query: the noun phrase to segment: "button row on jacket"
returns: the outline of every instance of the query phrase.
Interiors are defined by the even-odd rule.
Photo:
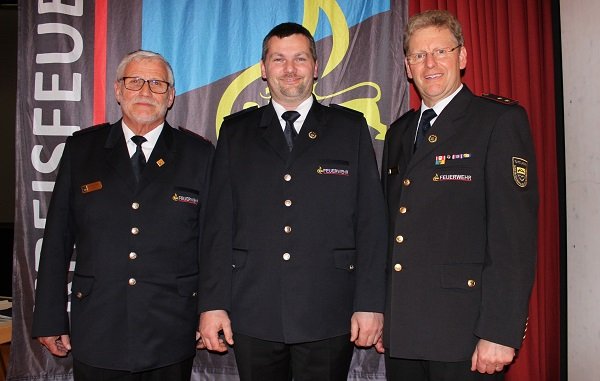
[[[133,251],[132,250],[129,254],[129,260],[133,260],[137,259],[137,253]],[[132,202],[131,207],[133,210],[137,210],[140,208],[140,204],[137,202]],[[134,235],[138,235],[140,231],[140,229],[136,227],[132,227],[134,228],[131,228],[131,233]],[[137,282],[135,278],[131,278],[127,281],[130,286],[134,286]]]
[[[282,255],[283,260],[288,262],[291,258],[291,257],[290,253],[286,252]],[[288,225],[284,226],[284,232],[289,235],[292,231],[292,227]],[[293,179],[292,178],[291,174],[285,174],[283,178],[285,182],[289,182]],[[283,204],[287,207],[289,207],[293,204],[291,200],[291,199],[285,199]]]

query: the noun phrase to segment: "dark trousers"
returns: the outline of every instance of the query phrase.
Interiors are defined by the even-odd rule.
[[[191,377],[192,367],[194,358],[192,357],[183,361],[167,366],[151,370],[139,372],[133,372],[100,368],[94,367],[74,360],[73,365],[74,381],[167,381],[189,381]]]
[[[501,381],[505,378],[503,372],[492,374],[482,374],[476,371],[470,371],[471,361],[453,362],[445,362],[422,360],[415,360],[395,358],[391,358],[386,353],[385,357],[386,377],[388,381]]]
[[[293,376],[294,381],[346,381],[353,353],[354,346],[349,335],[345,335],[308,343],[288,344],[262,340],[237,333],[235,337],[235,343],[234,348],[240,381],[290,381]]]

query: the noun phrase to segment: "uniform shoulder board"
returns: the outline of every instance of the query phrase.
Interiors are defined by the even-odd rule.
[[[493,94],[485,93],[480,96],[483,98],[489,100],[494,101],[498,103],[509,105],[514,105],[518,104],[518,101],[516,100]]]
[[[195,132],[180,126],[178,126],[178,130],[184,133],[185,134],[200,140],[211,143],[212,144],[208,139],[199,134]]]
[[[79,135],[85,134],[91,132],[96,131],[101,128],[104,128],[110,126],[110,123],[104,123],[100,124],[85,128],[80,130],[73,133],[74,136]]]
[[[333,108],[334,108],[352,113],[356,115],[364,116],[363,115],[363,113],[359,111],[337,104],[330,104],[329,106]]]
[[[224,117],[224,120],[227,120],[244,114],[250,111],[258,108],[259,107],[255,105],[241,110],[237,112]]]

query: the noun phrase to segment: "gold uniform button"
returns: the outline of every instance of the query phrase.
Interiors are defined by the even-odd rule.
[[[395,239],[397,243],[402,243],[404,240],[403,236],[399,235],[395,238]]]
[[[284,232],[288,234],[291,233],[292,229],[291,226],[285,226],[284,228]]]
[[[83,293],[81,292],[77,292],[76,294],[76,298],[81,299],[83,297]]]
[[[405,186],[409,186],[411,183],[410,179],[404,179],[403,181],[403,185]]]
[[[397,273],[398,272],[402,271],[402,265],[398,263],[394,265],[394,269]]]
[[[137,258],[137,254],[134,252],[130,252],[129,255],[129,259],[134,260]]]
[[[476,281],[471,279],[470,278],[467,282],[468,287],[471,288],[472,288],[476,286]]]
[[[407,212],[407,208],[403,206],[404,207],[400,207],[399,209],[399,213],[401,214],[405,214]]]
[[[130,286],[134,286],[137,282],[135,278],[130,278],[128,281],[128,283]]]
[[[140,205],[138,202],[133,202],[131,206],[132,208],[132,209],[136,210],[139,209]]]
[[[291,257],[292,256],[288,253],[284,253],[282,257],[284,259],[282,260],[289,261]]]
[[[284,205],[287,207],[290,207],[292,205],[292,201],[288,199],[284,201]]]
[[[131,234],[135,235],[139,234],[139,228],[135,227],[134,226],[131,230]]]
[[[290,174],[285,174],[283,178],[283,179],[287,182],[291,181],[292,177]]]

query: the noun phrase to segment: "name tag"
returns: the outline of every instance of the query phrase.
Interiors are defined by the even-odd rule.
[[[81,189],[82,193],[89,193],[94,191],[101,190],[103,186],[100,180],[95,182],[84,185],[81,186]]]

